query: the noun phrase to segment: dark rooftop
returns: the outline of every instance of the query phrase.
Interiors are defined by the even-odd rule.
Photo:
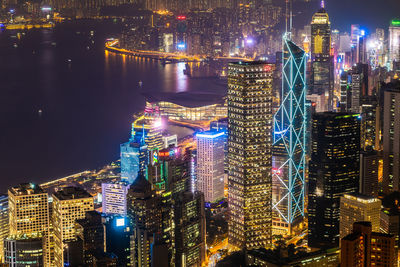
[[[56,192],[53,194],[57,199],[62,200],[68,200],[75,199],[88,198],[92,197],[87,191],[82,188],[78,187],[68,186],[70,187],[66,187],[61,190]]]
[[[216,104],[224,104],[225,100],[224,99],[225,96],[220,94],[200,92],[182,92],[178,93],[156,92],[145,92],[143,94],[147,101],[154,103],[163,101],[165,102],[169,102],[185,107],[189,108],[193,108],[211,105]]]
[[[44,191],[39,185],[32,183],[22,183],[9,189],[12,194],[17,195],[24,195],[37,194],[44,193]]]

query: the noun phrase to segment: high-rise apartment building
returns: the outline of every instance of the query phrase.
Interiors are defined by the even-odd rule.
[[[4,241],[7,237],[9,234],[9,213],[8,200],[8,196],[6,195],[0,195],[0,263],[4,262]]]
[[[68,243],[76,240],[75,224],[76,220],[85,218],[86,212],[94,210],[94,200],[92,196],[82,188],[76,187],[66,187],[61,190],[53,193],[53,212],[52,217],[54,236],[54,266],[61,267],[69,264],[69,253],[70,248]]]
[[[206,227],[205,220],[204,197],[201,192],[191,193],[193,192],[186,192],[179,195],[175,203],[176,207],[174,209],[175,233],[176,259],[176,266],[193,266],[200,267],[205,260],[206,256]]]
[[[333,67],[333,58],[331,54],[331,28],[329,18],[324,5],[324,1],[322,1],[320,9],[313,16],[311,24],[311,62],[312,66],[311,73],[311,81],[312,93],[320,95],[324,95],[326,100],[327,105],[325,107],[325,111],[332,110],[333,106],[333,88],[334,84]]]
[[[394,83],[389,83],[383,86],[381,90],[384,90],[383,120],[383,162],[384,166],[383,171],[383,191],[387,193],[400,190],[400,107],[400,82],[392,82]]]
[[[353,228],[353,223],[360,221],[366,221],[371,222],[372,231],[376,232],[380,232],[380,220],[381,204],[381,200],[373,197],[363,195],[355,194],[344,194],[340,199],[340,237],[341,239],[351,233]]]
[[[250,249],[260,247],[265,247],[271,244],[272,224],[272,216],[271,197],[272,193],[271,162],[272,130],[272,111],[271,107],[273,76],[275,68],[275,64],[260,62],[240,62],[229,64],[228,71],[228,154],[229,170],[228,181],[229,215],[229,231],[228,235],[229,243],[233,247]]]
[[[280,95],[281,102],[278,111],[274,116],[273,159],[272,181],[273,181],[272,201],[273,205],[273,227],[279,229],[286,228],[286,231],[291,232],[293,225],[300,222],[304,214],[305,175],[306,157],[306,105],[306,64],[307,60],[305,52],[299,47],[291,41],[290,33],[286,33],[283,39],[283,52],[282,91]]]
[[[129,188],[129,184],[125,182],[118,182],[114,183],[102,183],[102,212],[109,215],[112,214],[126,215],[127,211],[127,200],[126,196]]]
[[[393,235],[376,232],[372,232],[371,222],[362,221],[354,223],[353,232],[341,239],[341,267],[366,266],[394,266],[395,262],[397,262],[397,258],[395,254],[395,246],[394,248],[395,241]]]
[[[197,143],[197,190],[204,193],[205,202],[216,202],[224,197],[224,150],[225,132],[214,132],[210,131],[208,132],[203,132],[196,135]]]
[[[359,114],[325,112],[323,113],[317,113],[313,116],[311,137],[312,141],[311,159],[309,165],[308,216],[309,229],[308,232],[308,245],[311,247],[335,247],[339,245],[339,234],[340,196],[347,193],[357,193],[359,189],[359,176],[360,126]]]
[[[25,183],[14,187],[12,187],[8,190],[9,222],[9,236],[14,240],[20,239],[21,237],[34,239],[41,238],[43,247],[44,257],[44,263],[46,266],[50,266],[50,253],[49,230],[49,215],[48,194],[38,185],[31,183]],[[37,243],[37,241],[31,241],[33,242]]]

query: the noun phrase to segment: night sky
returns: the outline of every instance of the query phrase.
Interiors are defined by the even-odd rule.
[[[350,32],[350,24],[359,24],[367,28],[367,32],[374,32],[376,27],[380,27],[387,30],[391,19],[396,18],[400,18],[400,0],[325,0],[325,5],[332,24],[332,29],[338,29],[341,31],[345,31]],[[314,1],[309,5],[307,3],[305,14],[301,14],[297,19],[301,24],[306,23],[310,23],[312,14],[316,12],[320,5],[320,0]],[[295,3],[294,12],[299,10]]]

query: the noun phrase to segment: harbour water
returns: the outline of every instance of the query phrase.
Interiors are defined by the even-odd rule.
[[[171,92],[200,91],[222,93],[226,92],[226,87],[214,78],[195,79],[184,75],[185,63],[163,65],[155,61],[113,54],[104,50],[104,41],[118,31],[119,23],[87,21],[83,22],[71,22],[59,25],[54,29],[34,29],[22,32],[12,31],[0,32],[0,193],[6,192],[8,187],[21,182],[42,182],[85,170],[97,168],[117,159],[119,155],[119,144],[126,141],[129,137],[133,113],[143,110],[145,102],[140,92],[156,91]]]

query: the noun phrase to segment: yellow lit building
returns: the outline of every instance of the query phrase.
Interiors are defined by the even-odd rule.
[[[229,227],[228,240],[230,248],[251,249],[271,246],[272,239],[272,158],[271,152],[272,146],[272,90],[273,74],[275,70],[275,64],[260,62],[239,62],[229,64],[228,83],[228,127],[229,131],[228,142],[228,161],[229,165],[228,178]]]
[[[59,267],[63,267],[66,259],[64,259],[64,251],[68,252],[68,241],[74,241],[76,237],[75,232],[75,222],[76,220],[85,218],[85,212],[94,210],[94,200],[92,196],[83,189],[76,187],[67,187],[53,194],[53,212],[52,216],[54,233],[54,266]]]
[[[381,200],[376,198],[363,195],[355,194],[346,194],[341,197],[340,204],[340,240],[352,232],[353,228],[353,223],[361,221],[366,221],[371,222],[373,232],[380,232],[380,220],[381,204]]]
[[[174,94],[162,93],[145,95],[149,102],[156,103],[159,107],[161,117],[162,116],[168,117],[169,119],[181,121],[207,121],[227,117],[227,107],[226,100],[220,95],[208,93],[181,92],[183,93]]]
[[[9,207],[9,225],[10,229],[9,234],[12,237],[16,237],[23,236],[31,238],[36,238],[43,237],[43,251],[45,251],[45,256],[44,258],[45,266],[49,266],[49,259],[50,255],[48,247],[49,245],[49,219],[48,194],[40,186],[30,183],[24,183],[8,189]]]

